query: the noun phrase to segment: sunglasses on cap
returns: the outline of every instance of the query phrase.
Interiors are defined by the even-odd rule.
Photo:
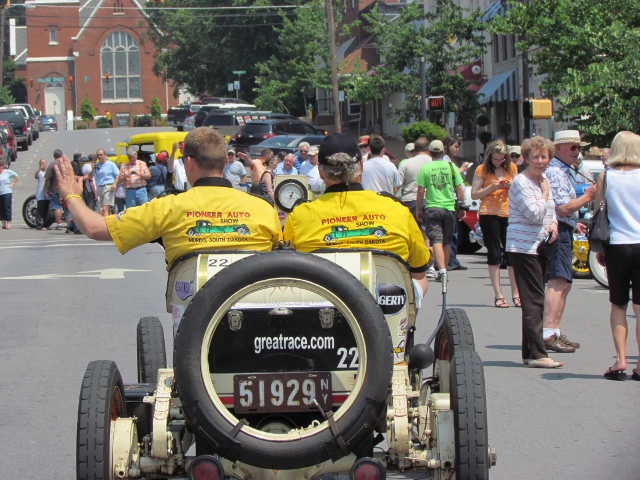
[[[515,153],[511,153],[510,156],[510,158],[514,158],[513,159],[521,157],[521,154]]]

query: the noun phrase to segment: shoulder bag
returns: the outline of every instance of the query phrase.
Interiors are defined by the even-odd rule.
[[[596,253],[604,254],[609,244],[610,239],[609,222],[607,217],[606,200],[607,179],[606,172],[603,172],[604,177],[602,198],[598,209],[588,227],[586,236],[589,242],[589,246],[590,250]]]
[[[456,212],[460,211],[461,210],[467,211],[469,210],[469,206],[464,203],[464,199],[458,199],[456,198],[454,207]],[[449,162],[449,166],[451,171],[452,179],[452,184],[454,195],[455,196],[457,196],[456,192],[456,188],[454,184],[455,182],[455,174],[453,164],[453,162]]]

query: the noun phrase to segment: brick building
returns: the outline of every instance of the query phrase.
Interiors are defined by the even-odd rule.
[[[118,125],[133,124],[133,116],[149,113],[152,97],[157,96],[164,112],[178,103],[172,96],[173,88],[152,73],[155,47],[147,37],[148,21],[138,0],[116,0],[110,3],[99,0],[35,0],[26,2],[26,25],[23,32],[16,31],[16,38],[26,40],[26,51],[16,47],[16,62],[25,64],[16,74],[25,76],[28,93],[28,103],[50,115],[62,115],[69,111],[79,117],[81,101],[88,95],[99,116],[109,112]]]

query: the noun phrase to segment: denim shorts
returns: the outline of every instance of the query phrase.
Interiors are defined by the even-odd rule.
[[[57,210],[61,210],[62,208],[60,197],[58,193],[53,193],[51,197],[50,202],[49,209],[54,211]]]
[[[558,227],[557,248],[549,261],[547,267],[547,281],[556,278],[565,278],[567,282],[572,283],[573,277],[572,265],[573,259],[572,251],[573,243],[573,227],[563,222],[559,222]]]

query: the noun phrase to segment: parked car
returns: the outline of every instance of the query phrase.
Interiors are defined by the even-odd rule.
[[[152,159],[151,155],[159,152],[165,150],[170,153],[175,142],[182,142],[187,134],[183,132],[163,131],[158,132],[146,133],[134,135],[122,142],[117,143],[117,160],[110,159],[120,165],[128,161],[127,152],[129,148],[136,149],[138,158],[148,164]],[[108,157],[110,152],[107,152]]]
[[[32,131],[33,139],[35,140],[39,138],[39,132],[43,131],[41,120],[41,113],[33,108],[30,104],[11,104],[6,106],[12,107],[17,106],[25,108],[28,114],[32,124]]]
[[[182,130],[179,129],[178,127],[178,131],[187,131],[191,131],[195,129],[195,116],[190,116],[185,118],[183,123]]]
[[[167,113],[167,125],[176,128],[179,132],[183,131],[184,125],[184,121],[188,118],[193,115],[190,109],[190,104],[182,104],[175,107],[169,109]]]
[[[299,148],[299,143],[306,142],[312,145],[319,146],[324,136],[322,135],[309,135],[305,136],[283,135],[277,135],[261,142],[259,144],[250,146],[248,155],[253,158],[260,158],[260,152],[265,148],[269,148],[276,155],[281,152],[292,153],[297,153]]]
[[[8,122],[4,120],[0,120],[0,130],[5,133],[9,142],[10,162],[15,162],[17,159],[17,142],[16,137],[13,130],[11,126]]]
[[[43,131],[51,130],[58,131],[58,123],[56,119],[52,116],[45,116],[41,117],[42,127],[43,125]]]
[[[33,143],[34,139],[34,134],[32,126],[32,120],[28,112],[25,107],[19,106],[14,106],[10,107],[8,106],[3,106],[1,110],[8,109],[12,109],[18,111],[22,114],[25,119],[28,133],[28,141],[29,147]]]
[[[0,162],[4,162],[5,168],[9,168],[11,164],[11,157],[9,151],[9,141],[4,131],[0,129]]]
[[[318,128],[303,121],[292,119],[269,119],[265,120],[248,122],[241,128],[239,132],[232,136],[230,140],[230,146],[239,151],[243,151],[248,152],[251,145],[256,145],[267,139],[277,135],[327,135],[327,131]]]
[[[3,120],[10,124],[16,137],[17,141],[22,147],[24,151],[28,150],[32,142],[27,124],[28,122],[23,113],[23,110],[16,109],[2,108],[0,111],[0,120]]]

